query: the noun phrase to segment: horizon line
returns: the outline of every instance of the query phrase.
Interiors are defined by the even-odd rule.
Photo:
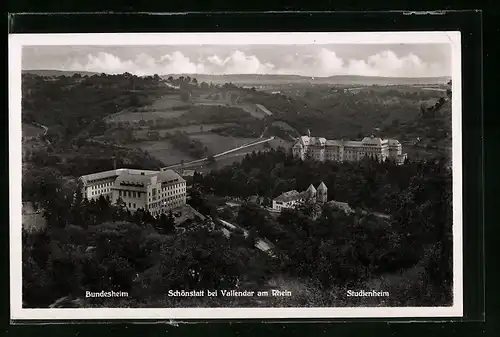
[[[75,73],[82,72],[97,74],[118,75],[128,73],[139,77],[152,76],[156,75],[160,76],[179,75],[187,75],[192,76],[192,75],[215,76],[292,76],[316,79],[325,79],[335,77],[349,76],[349,77],[382,78],[414,79],[428,79],[447,78],[451,78],[451,75],[433,76],[394,76],[372,75],[339,74],[327,76],[316,76],[310,75],[290,74],[268,73],[239,73],[221,74],[199,73],[165,73],[161,74],[155,73],[150,73],[141,75],[137,75],[126,71],[125,72],[117,73],[104,72],[87,70],[78,70],[54,69],[40,68],[42,69],[21,69],[22,72],[31,71],[50,71],[71,72]]]

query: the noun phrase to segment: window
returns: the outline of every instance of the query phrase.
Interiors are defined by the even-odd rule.
[[[129,201],[128,205],[130,209],[131,207],[131,203]]]
[[[134,202],[133,204],[133,208],[136,208],[136,204]]]

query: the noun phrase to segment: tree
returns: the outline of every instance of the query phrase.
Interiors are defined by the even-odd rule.
[[[188,102],[190,98],[190,93],[187,91],[181,91],[180,95],[180,99],[184,102]]]
[[[172,213],[172,211],[170,211],[166,216],[163,212],[160,216],[159,219],[159,227],[161,230],[163,234],[168,234],[173,232],[175,228],[175,219]]]

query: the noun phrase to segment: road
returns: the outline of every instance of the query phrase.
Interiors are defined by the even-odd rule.
[[[48,127],[45,126],[41,124],[33,122],[33,124],[40,127],[44,129],[44,133],[43,136],[46,136],[48,132]]]
[[[273,115],[272,112],[270,112],[267,108],[260,104],[256,104],[257,107],[262,111],[269,116],[272,116]]]
[[[268,142],[274,140],[275,136],[273,136],[266,139],[260,140],[255,141],[255,140],[237,147],[231,149],[217,154],[213,156],[213,158],[217,158],[236,151],[253,146]],[[208,160],[209,156],[204,158],[200,159],[184,163],[185,164],[178,164],[172,165],[162,168],[162,170],[170,169],[179,167],[183,165],[185,166],[189,165],[203,162]]]

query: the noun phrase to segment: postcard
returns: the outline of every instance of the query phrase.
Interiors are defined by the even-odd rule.
[[[56,34],[9,34],[9,142],[10,183],[11,320],[215,319],[297,319],[459,317],[463,316],[462,206],[461,44],[459,32],[420,32]]]

